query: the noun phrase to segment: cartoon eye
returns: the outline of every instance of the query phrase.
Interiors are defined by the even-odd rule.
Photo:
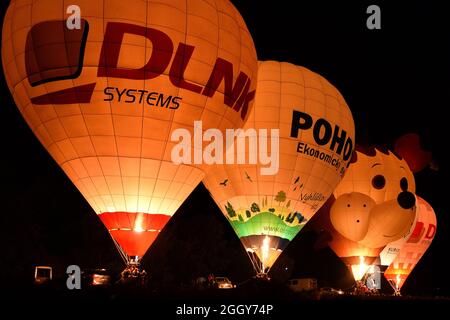
[[[383,189],[385,185],[386,181],[384,177],[385,176],[380,175],[376,175],[372,180],[372,186],[376,189]]]
[[[404,176],[400,181],[400,186],[402,191],[407,191],[408,187],[408,182],[406,178]]]

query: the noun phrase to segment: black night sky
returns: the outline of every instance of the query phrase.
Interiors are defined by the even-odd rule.
[[[416,175],[417,194],[427,200],[435,209],[438,221],[436,238],[402,289],[405,293],[450,295],[450,281],[447,275],[448,248],[450,244],[449,198],[447,149],[449,145],[447,113],[449,107],[450,63],[450,28],[442,2],[425,0],[395,1],[279,1],[243,0],[233,1],[246,21],[255,42],[259,60],[280,60],[307,67],[325,77],[341,91],[352,111],[357,129],[356,136],[357,143],[393,146],[395,139],[406,133],[414,132],[421,135],[424,149],[432,151],[434,161],[439,164],[439,170],[425,169]],[[120,272],[123,264],[106,230],[85,200],[36,139],[16,108],[1,72],[0,136],[1,140],[0,169],[0,243],[2,247],[0,281],[12,284],[31,282],[35,265],[53,265],[56,276],[63,276],[67,265],[77,264],[83,267],[105,267]],[[211,272],[228,277],[238,283],[252,276],[251,265],[239,241],[204,187],[200,184],[167,225],[142,262],[151,275],[155,286],[171,287]],[[328,249],[314,251],[315,234],[302,232],[293,241],[275,266],[279,278],[315,276],[326,285],[339,286],[346,281],[337,278],[349,276],[340,260]],[[366,7],[371,4],[379,4],[382,14],[382,30],[366,29]],[[1,18],[9,1],[2,1]]]

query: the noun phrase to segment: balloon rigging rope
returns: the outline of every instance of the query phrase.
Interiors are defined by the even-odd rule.
[[[254,269],[257,273],[261,273],[261,268],[259,266],[259,261],[256,260],[256,256],[257,257],[255,253],[253,253],[246,251],[248,255]]]
[[[124,262],[128,267],[130,260],[128,256],[117,242],[111,235],[111,239],[112,238],[115,245],[120,254],[120,255]]]

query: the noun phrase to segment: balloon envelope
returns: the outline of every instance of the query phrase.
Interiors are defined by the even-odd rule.
[[[242,134],[231,148],[238,150],[240,141],[246,147],[239,153],[247,158],[248,163],[216,165],[209,172],[203,181],[250,255],[258,257],[254,268],[263,273],[270,268],[287,245],[332,193],[344,173],[353,150],[354,126],[352,115],[344,99],[335,87],[319,75],[305,68],[286,63],[267,61],[259,64],[255,104],[244,127]],[[261,156],[271,154],[272,160],[270,164],[261,164]],[[279,139],[272,139],[275,134],[274,130],[278,130]],[[252,155],[260,160],[250,163]],[[270,172],[275,165],[277,172]],[[258,145],[251,144],[258,140]],[[246,134],[252,138],[245,138]]]
[[[371,264],[379,264],[378,260],[380,253],[386,245],[397,240],[404,238],[410,231],[416,215],[415,180],[405,161],[399,158],[390,151],[373,148],[357,148],[353,160],[347,171],[345,176],[334,191],[333,196],[314,218],[314,229],[320,232],[326,232],[329,237],[329,246],[343,261],[353,273],[355,280],[361,280]]]
[[[177,144],[170,139],[176,129],[184,129],[193,134],[194,120],[200,120],[204,129],[215,128],[220,130],[241,126],[251,106],[257,71],[256,53],[251,37],[242,18],[230,2],[225,0],[195,1],[112,0],[98,1],[75,0],[70,2],[59,0],[12,0],[4,20],[2,40],[2,60],[7,82],[18,108],[36,136],[90,204],[126,254],[130,256],[142,256],[169,219],[204,176],[204,170],[200,165],[172,163],[171,150]]]
[[[423,149],[421,145],[420,136],[416,134],[410,133],[412,134],[406,134],[396,140],[394,149],[396,153],[403,157],[408,164],[412,172],[416,173],[422,170],[431,163],[432,159],[432,153]]]
[[[436,231],[437,222],[435,213],[432,207],[423,199],[417,196],[418,202],[417,218],[413,230],[406,241],[400,249],[395,258],[384,273],[385,277],[396,290],[400,290],[401,288],[412,271],[429,247],[434,238]]]

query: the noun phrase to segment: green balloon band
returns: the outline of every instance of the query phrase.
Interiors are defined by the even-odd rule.
[[[294,225],[290,225],[275,213],[269,212],[261,212],[246,221],[240,219],[229,221],[239,238],[248,237],[248,236],[265,235],[273,236],[291,241],[302,228],[306,222],[306,218],[301,224]]]

